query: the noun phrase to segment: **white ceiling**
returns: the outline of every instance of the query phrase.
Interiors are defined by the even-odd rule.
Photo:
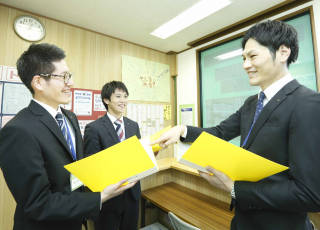
[[[174,51],[179,52],[190,47],[186,44],[218,30],[271,7],[285,1],[286,0],[232,0],[232,4],[195,24],[164,40],[150,35],[153,30],[162,24],[196,3],[199,0],[0,0],[0,3],[37,14],[102,33],[114,37],[147,47],[164,52]]]

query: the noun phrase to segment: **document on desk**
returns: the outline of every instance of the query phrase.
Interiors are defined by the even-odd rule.
[[[178,147],[179,151],[177,155],[177,161],[183,164],[196,169],[200,171],[207,172],[205,168],[206,166],[210,166],[218,170],[223,172],[233,180],[251,181],[254,182],[288,169],[288,167],[282,165],[269,160],[242,148],[234,145],[226,141],[205,132],[203,132],[191,145],[182,143],[179,143]]]
[[[114,184],[123,179],[129,178],[128,182],[136,181],[159,171],[152,148],[149,144],[149,139],[138,140],[137,136],[133,136],[113,146],[99,152],[88,157],[64,166],[68,171],[76,177],[93,192],[100,192],[109,185]]]

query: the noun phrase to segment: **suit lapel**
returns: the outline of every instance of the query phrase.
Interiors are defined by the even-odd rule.
[[[116,143],[120,142],[119,141],[119,138],[112,123],[107,114],[105,114],[103,118],[103,123],[104,127],[107,131],[108,133],[114,141]]]
[[[135,130],[134,130],[132,125],[130,121],[130,120],[125,117],[123,117],[125,130],[125,137],[126,139],[135,135],[136,135]]]
[[[252,129],[251,133],[247,142],[244,148],[247,149],[251,144],[255,138],[260,129],[262,128],[264,124],[271,115],[274,110],[283,102],[286,100],[287,96],[300,86],[298,82],[294,80],[290,82],[279,91],[267,104],[263,109],[260,114],[257,120]],[[251,122],[254,119],[252,118]]]
[[[41,106],[32,100],[29,106],[30,110],[37,116],[38,116],[40,121],[48,128],[59,141],[70,154],[70,155],[72,159],[72,156],[68,145],[57,123],[53,117]]]

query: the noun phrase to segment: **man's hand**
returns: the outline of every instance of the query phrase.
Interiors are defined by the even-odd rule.
[[[234,183],[234,181],[230,179],[227,175],[209,166],[206,167],[206,168],[210,173],[210,174],[202,172],[199,171],[200,176],[207,180],[211,185],[212,185],[228,192],[231,192],[232,187]]]
[[[185,132],[186,128],[187,127],[183,125],[179,125],[172,128],[166,132],[161,135],[158,139],[150,143],[152,145],[158,144],[163,148],[164,148],[171,144],[177,143],[179,140],[181,135]]]
[[[125,185],[122,185],[128,180],[123,180],[119,182],[118,183],[107,186],[101,193],[101,203],[103,203],[108,200],[114,197],[119,195],[125,191],[126,190],[132,187],[136,184],[136,182],[132,182]]]

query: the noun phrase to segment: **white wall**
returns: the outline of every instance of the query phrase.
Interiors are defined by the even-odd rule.
[[[200,48],[237,34],[248,29],[249,27],[246,28],[242,29],[228,35],[212,41],[192,49],[186,51],[177,55],[177,68],[178,72],[177,81],[177,111],[179,111],[179,105],[184,104],[195,104],[195,123],[198,124],[198,117],[197,90],[197,71],[196,54],[196,50]],[[293,9],[270,18],[270,19],[274,19],[313,5],[317,45],[319,58],[320,58],[320,0],[314,0]],[[179,125],[179,115],[177,119]],[[319,59],[318,64],[320,66]]]

